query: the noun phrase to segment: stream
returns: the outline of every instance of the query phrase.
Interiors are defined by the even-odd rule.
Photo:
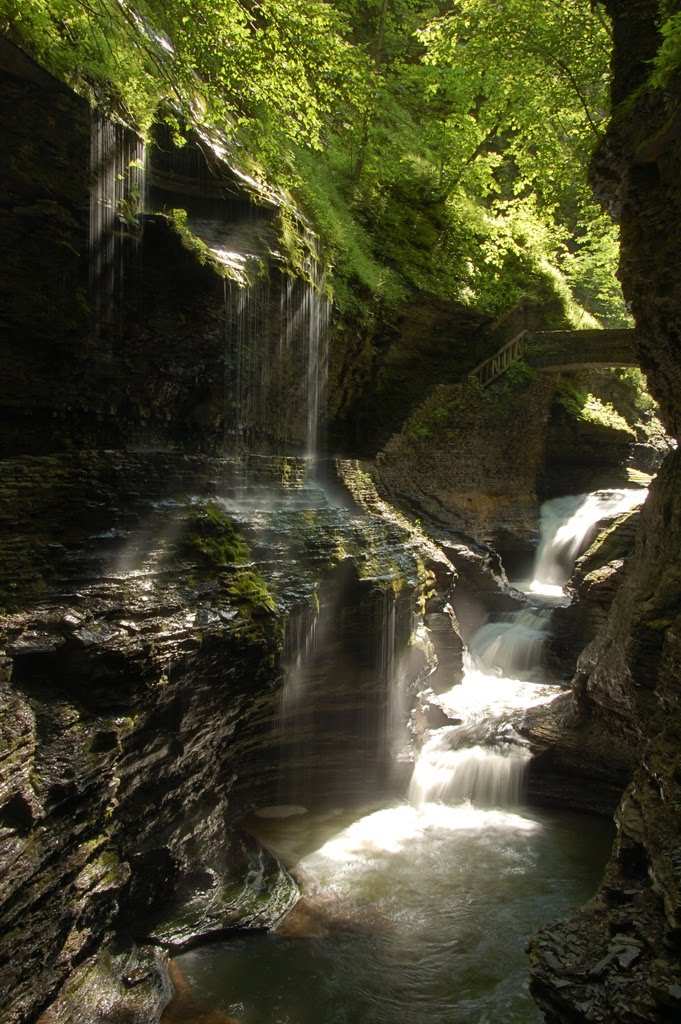
[[[529,993],[524,945],[535,930],[570,913],[594,894],[612,843],[612,822],[573,812],[533,808],[523,805],[523,781],[530,753],[510,723],[519,710],[548,701],[561,690],[542,677],[542,646],[549,634],[551,602],[565,600],[562,588],[580,551],[586,547],[599,520],[643,500],[646,492],[607,492],[561,500],[543,513],[544,530],[534,580],[522,585],[537,604],[485,624],[469,639],[464,681],[438,698],[453,724],[428,732],[403,801],[351,811],[339,807],[313,813],[298,805],[261,808],[248,827],[298,878],[305,896],[275,933],[248,934],[187,952],[175,960],[190,986],[210,1006],[245,1024],[389,1024],[404,1019],[413,1024],[534,1024],[543,1020]]]

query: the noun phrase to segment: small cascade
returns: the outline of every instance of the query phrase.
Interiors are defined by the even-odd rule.
[[[435,802],[458,804],[469,801],[479,807],[513,807],[520,803],[529,753],[521,744],[499,740],[492,746],[477,745],[461,747],[451,746],[457,741],[459,729],[439,729],[427,741],[415,766],[408,792],[408,800],[415,807],[422,808],[425,804]],[[464,729],[460,739],[467,737]]]
[[[120,314],[126,261],[131,241],[134,245],[139,237],[141,216],[145,199],[145,142],[129,129],[96,112],[92,114],[90,157],[90,228],[89,235],[91,304],[96,328],[100,330],[114,327],[116,318]]]
[[[534,578],[530,588],[532,592],[560,596],[564,585],[573,571],[575,560],[593,538],[597,524],[606,518],[625,513],[643,502],[647,494],[647,489],[623,489],[619,490],[605,490],[583,495],[561,497],[545,502],[541,509],[540,532],[540,543],[536,554]]]
[[[497,620],[486,623],[474,634],[469,643],[468,650],[471,665],[481,671],[499,676],[528,680],[540,678],[542,671],[543,652],[549,633],[551,613],[549,609],[535,608],[525,608],[519,611],[502,614]]]
[[[454,805],[467,800],[480,807],[507,807],[519,803],[529,752],[508,724],[513,712],[550,699],[559,689],[545,682],[544,650],[550,634],[552,609],[556,598],[566,600],[563,588],[572,572],[576,558],[592,539],[596,525],[604,519],[627,511],[643,501],[647,492],[640,490],[616,490],[556,499],[545,503],[541,512],[541,541],[537,552],[535,577],[527,589],[544,603],[495,616],[478,629],[468,641],[464,682],[441,697],[444,709],[462,724],[433,732],[422,748],[413,773],[408,796],[415,807],[436,801]]]

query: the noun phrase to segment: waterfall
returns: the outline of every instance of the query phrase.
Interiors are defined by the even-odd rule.
[[[317,808],[289,793],[290,803],[261,808],[246,827],[291,869],[304,887],[304,898],[259,947],[252,942],[231,960],[233,945],[215,955],[210,977],[224,979],[224,1007],[240,1014],[257,1006],[254,1018],[279,1022],[338,1019],[391,1024],[408,1005],[410,1017],[424,1024],[503,1020],[534,1021],[538,1015],[527,990],[524,950],[529,935],[555,915],[551,901],[564,894],[593,842],[593,820],[521,807],[530,750],[512,723],[528,707],[548,702],[560,689],[542,680],[541,657],[550,622],[548,608],[524,608],[485,625],[470,641],[463,681],[444,694],[421,694],[453,723],[427,732],[404,799],[388,799],[370,777],[369,798],[358,817],[355,789],[347,807],[351,772],[370,776],[359,737],[373,726],[372,742],[382,748],[391,730],[391,716],[351,718],[340,694],[349,670],[353,696],[369,690],[389,707],[399,681],[399,659],[395,658],[395,600],[392,591],[372,591],[368,605],[359,607],[356,591],[337,591],[336,620],[320,643],[331,604],[323,600],[318,620],[309,618],[292,632],[287,701],[299,710],[314,712],[299,743],[304,754],[319,738],[324,722],[315,692],[322,678],[320,654],[341,671],[326,693],[337,718],[332,746],[321,746],[309,762],[316,778],[329,769],[317,754],[333,758],[352,736],[354,761],[342,763],[341,786],[325,791]],[[337,637],[347,632],[361,639],[364,651],[351,666]],[[606,854],[604,846],[591,880],[573,901],[575,906],[594,893]],[[183,961],[201,977],[198,954],[188,953]],[[239,988],[250,969],[253,982]],[[263,969],[273,981],[263,988]],[[359,668],[371,665],[367,678]]]
[[[310,744],[313,719],[310,715],[311,703],[313,696],[314,674],[320,639],[320,614],[313,609],[305,608],[288,620],[284,651],[285,676],[282,689],[279,721],[277,725],[280,746],[278,790],[279,806],[287,807],[295,800],[303,800],[306,796],[306,749]]]
[[[468,646],[468,655],[471,666],[491,674],[520,679],[538,678],[542,671],[542,657],[549,630],[551,613],[549,609],[525,608],[520,611],[503,614],[499,620],[486,623],[472,637]]]
[[[605,518],[626,512],[643,502],[648,490],[639,489],[599,490],[590,494],[557,498],[544,503],[541,510],[540,529],[540,541],[536,556],[534,578],[530,587],[533,592],[559,595],[572,572],[576,558],[586,548],[593,537],[596,525]]]
[[[272,280],[257,280],[252,286],[232,281],[225,290],[224,419],[225,454],[243,459],[252,454],[289,455],[297,450],[307,458],[310,476],[314,476],[325,409],[327,386],[329,302],[323,293],[323,283],[317,255],[311,255],[305,264],[307,280],[276,272]]]
[[[318,239],[308,231],[308,237],[312,252],[307,261],[307,269],[311,279],[311,284],[306,297],[308,307],[307,314],[308,359],[307,376],[307,419],[306,452],[311,477],[315,476],[322,421],[322,412],[324,405],[328,380],[328,332],[330,313],[330,304],[323,291],[324,286],[319,255]]]
[[[304,456],[314,472],[325,417],[330,303],[326,295],[318,238],[282,195],[276,194],[230,166],[229,141],[218,134],[190,131],[186,146],[177,147],[167,126],[155,125],[149,172],[149,211],[164,214],[174,210],[184,229],[197,238],[226,283],[220,294],[224,327],[224,344],[221,369],[223,454],[241,463],[241,484],[250,485],[249,468],[257,455]],[[277,252],[277,229],[274,222],[277,211],[283,216],[291,243],[288,252]]]
[[[414,807],[421,808],[427,803],[438,802],[454,804],[470,801],[480,807],[507,807],[519,804],[529,755],[527,749],[518,744],[502,742],[496,746],[477,745],[461,748],[452,748],[451,744],[456,741],[458,729],[439,729],[426,743],[415,766],[408,792],[408,800]]]
[[[394,651],[405,641],[406,623],[400,617],[392,588],[380,589],[358,580],[350,561],[336,570],[320,589],[318,611],[304,606],[290,621],[285,646],[285,673],[277,730],[277,744],[280,751],[277,798],[282,805],[317,805],[325,798],[358,794],[363,799],[371,798],[392,783],[401,694],[397,693],[402,678]]]
[[[507,807],[519,803],[529,753],[515,734],[508,736],[508,721],[512,712],[549,699],[558,690],[544,681],[543,653],[550,631],[552,607],[530,606],[490,618],[468,641],[463,683],[440,697],[447,711],[462,722],[459,726],[443,728],[433,733],[423,746],[415,766],[408,797],[416,808],[433,801],[455,804],[468,800],[479,806]],[[624,513],[644,501],[647,491],[633,489],[604,491],[546,501],[541,510],[541,536],[533,581],[528,588],[536,600],[564,596],[563,585],[571,574],[575,560],[592,539],[596,525],[605,518]]]

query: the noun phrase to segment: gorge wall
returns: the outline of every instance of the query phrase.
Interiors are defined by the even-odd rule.
[[[602,887],[593,903],[560,927],[545,930],[531,945],[533,989],[548,1021],[673,1021],[681,1009],[680,935],[680,708],[679,697],[681,577],[678,558],[681,541],[681,461],[676,453],[666,459],[643,514],[634,557],[603,631],[582,654],[574,684],[574,713],[582,729],[600,725],[618,738],[619,747],[633,752],[633,778],[617,810],[618,838]],[[681,296],[676,270],[680,260],[679,165],[681,158],[678,79],[672,76],[666,89],[650,89],[645,83],[659,43],[660,6],[650,0],[607,0],[614,31],[614,113],[610,129],[593,163],[595,189],[619,217],[622,227],[621,281],[641,334],[640,359],[669,431],[678,440],[681,421],[679,399]]]
[[[310,437],[310,344],[324,321],[313,242],[300,224],[305,253],[298,277],[276,251],[276,202],[257,202],[223,166],[217,188],[205,139],[184,159],[163,143],[145,187],[156,212],[141,225],[132,183],[113,211],[117,237],[105,274],[89,272],[92,112],[34,67],[4,55],[3,129],[12,159],[1,217],[3,240],[15,255],[3,285],[5,335],[0,398],[5,446],[0,473],[0,516],[3,524],[2,719],[5,755],[0,765],[3,942],[0,961],[8,1021],[90,1024],[98,1000],[135,1023],[154,1019],[168,998],[163,952],[236,927],[268,924],[296,897],[293,881],[238,826],[244,814],[282,795],[312,802],[339,786],[359,801],[369,786],[393,787],[391,752],[367,741],[385,726],[380,709],[397,660],[406,684],[418,677],[425,657],[410,643],[416,595],[436,591],[427,609],[455,669],[461,658],[445,614],[453,578],[452,562],[398,516],[391,517],[361,467],[346,463],[344,497],[333,503],[305,476]],[[605,887],[593,907],[537,938],[532,949],[534,990],[550,1021],[608,1019],[671,1020],[678,1009],[678,624],[679,458],[668,459],[643,520],[636,556],[612,615],[582,659],[566,717],[575,733],[615,734],[614,751],[635,751],[612,775],[636,774],[619,812],[619,837]],[[340,331],[331,363],[330,444],[345,455],[381,455],[372,471],[381,490],[444,535],[467,534],[508,552],[529,550],[545,472],[553,392],[551,382],[520,379],[485,396],[449,381],[495,350],[484,318],[446,303],[395,311],[387,325]],[[678,301],[669,207],[676,208],[676,135],[663,102],[642,96],[640,116],[616,118],[598,163],[600,187],[622,214],[623,282],[642,329],[641,358],[670,430],[678,437]],[[616,40],[616,101],[626,101],[655,49],[654,3],[612,3]],[[282,695],[294,668],[317,699],[283,710]],[[339,731],[356,739],[330,758],[329,736]],[[300,770],[302,750],[314,769],[314,787]],[[193,195],[190,160],[197,160],[202,187]],[[316,347],[314,385],[322,386],[321,349]],[[651,140],[636,135],[650,120],[660,128]],[[137,959],[128,955],[132,942],[152,943]],[[80,994],[91,985],[89,1009],[78,1009]],[[282,747],[294,769],[282,777]],[[68,977],[62,1001],[45,1010]],[[282,744],[282,714],[293,728]],[[249,298],[240,285],[254,271]],[[62,173],[73,157],[79,173]]]
[[[326,310],[312,237],[299,223],[301,260],[297,275],[275,251],[277,206],[254,198],[201,139],[177,153],[161,139],[146,184],[138,172],[138,141],[121,127],[106,124],[26,57],[2,44],[3,130],[8,160],[0,221],[3,247],[13,257],[3,280],[0,497],[2,580],[0,756],[0,980],[3,1021],[82,1024],[115,1019],[149,1024],[169,1000],[167,953],[205,937],[274,923],[298,895],[294,881],[239,825],[254,807],[287,800],[354,802],[398,786],[385,716],[390,683],[398,675],[405,691],[425,668],[427,656],[412,643],[416,605],[430,593],[446,604],[453,568],[424,536],[370,498],[358,468],[346,463],[342,477],[315,460],[324,379]],[[159,211],[141,222],[140,190]]]

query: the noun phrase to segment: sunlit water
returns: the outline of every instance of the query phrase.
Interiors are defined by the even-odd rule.
[[[357,818],[338,810],[314,815],[297,805],[261,809],[251,823],[253,831],[299,878],[306,898],[281,927],[280,933],[243,936],[184,954],[177,962],[194,988],[214,1007],[247,1024],[393,1024],[400,1019],[415,1024],[538,1024],[542,1018],[528,991],[525,944],[536,928],[560,918],[593,895],[612,839],[611,823],[583,815],[529,810],[521,805],[522,785],[528,752],[508,721],[515,710],[550,699],[556,687],[468,671],[464,682],[440,698],[445,708],[463,723],[433,731],[416,763],[407,801],[372,809]]]
[[[597,535],[599,522],[629,512],[645,500],[648,491],[642,489],[601,490],[588,494],[566,496],[545,502],[541,507],[540,540],[536,554],[533,579],[514,583],[515,587],[528,595],[535,606],[499,615],[482,625],[468,641],[469,667],[485,673],[540,682],[545,674],[545,651],[550,632],[552,610],[557,605],[570,603],[564,588],[574,569],[575,561]]]
[[[543,1019],[529,993],[525,942],[539,927],[560,919],[594,894],[612,841],[612,823],[576,813],[530,810],[521,803],[530,751],[511,724],[518,711],[554,698],[559,688],[546,683],[542,663],[551,615],[545,603],[488,621],[469,641],[464,681],[438,699],[454,724],[431,732],[425,739],[404,801],[353,815],[339,810],[313,815],[298,805],[262,809],[252,823],[253,832],[297,875],[306,896],[275,933],[243,936],[184,954],[177,961],[191,984],[212,1006],[245,1024],[523,1024],[537,1024]],[[640,492],[604,492],[550,503],[544,511],[544,537],[531,590],[562,599],[564,582],[599,519],[631,507],[645,496]]]
[[[580,816],[476,809],[467,803],[454,807],[432,802],[418,808],[405,804],[378,810],[343,828],[337,816],[309,821],[307,815],[279,820],[279,837],[269,831],[271,846],[289,852],[299,843],[313,844],[335,827],[341,830],[298,862],[311,896],[312,912],[294,937],[274,934],[250,935],[191,951],[178,959],[182,970],[210,1003],[247,1024],[391,1024],[399,1021],[423,1024],[532,1024],[542,1019],[527,990],[527,963],[522,947],[539,925],[558,919],[593,894],[611,837],[608,823]]]
[[[605,490],[582,495],[562,497],[545,502],[542,506],[540,527],[541,537],[536,556],[532,588],[535,592],[551,594],[560,591],[572,572],[575,559],[588,545],[593,538],[597,524],[603,519],[625,513],[641,504],[647,496],[647,489],[633,489]]]

